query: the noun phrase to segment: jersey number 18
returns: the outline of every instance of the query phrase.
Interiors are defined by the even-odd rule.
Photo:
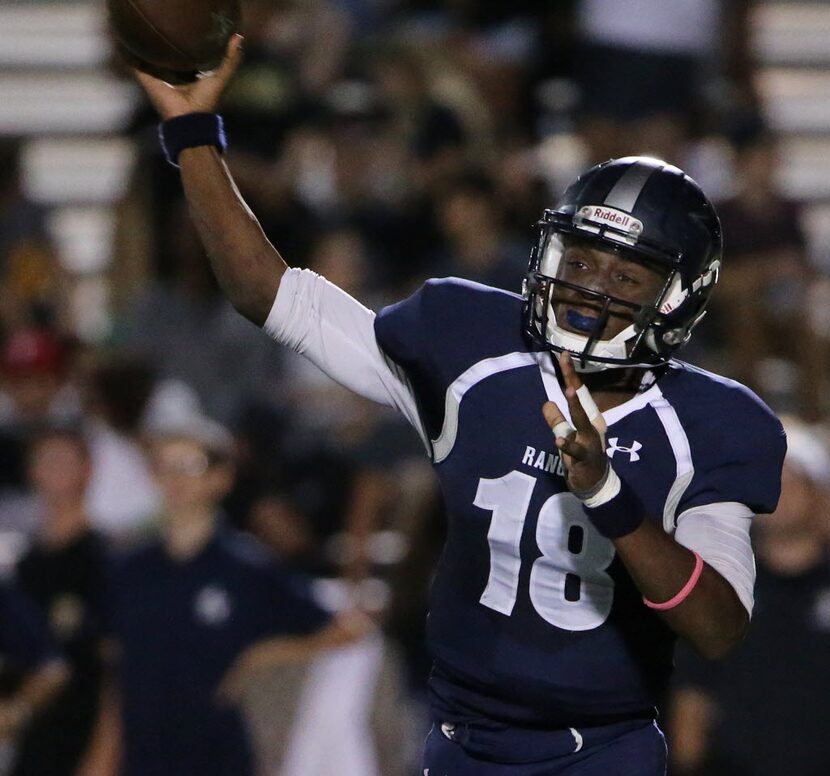
[[[530,600],[540,616],[552,625],[571,631],[591,630],[601,625],[609,615],[613,604],[614,582],[607,572],[615,554],[613,544],[598,533],[587,519],[577,498],[567,491],[551,496],[542,506],[537,519],[536,541],[541,554],[531,568],[529,586]],[[516,601],[521,567],[520,543],[532,495],[537,481],[535,477],[514,470],[499,479],[480,479],[474,505],[493,513],[488,535],[490,554],[490,572],[487,585],[479,602],[505,615],[511,615]]]

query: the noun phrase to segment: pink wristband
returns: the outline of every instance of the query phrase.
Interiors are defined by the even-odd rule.
[[[646,606],[657,611],[666,611],[675,608],[685,600],[690,594],[698,582],[704,567],[704,562],[700,555],[695,552],[695,566],[688,580],[681,590],[673,598],[661,603],[655,603],[643,597],[643,601]]]

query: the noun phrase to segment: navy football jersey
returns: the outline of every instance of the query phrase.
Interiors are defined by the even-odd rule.
[[[562,463],[540,408],[549,398],[568,414],[550,352],[536,350],[524,336],[520,296],[457,279],[431,280],[410,298],[382,310],[375,321],[376,337],[384,353],[406,370],[432,443],[433,462],[442,487],[449,520],[447,540],[432,589],[427,631],[434,665],[430,686],[434,709],[449,721],[462,721],[481,717],[506,723],[546,727],[588,725],[652,714],[670,676],[675,635],[643,601],[611,544],[592,527],[578,500],[566,490]],[[606,414],[608,452],[617,473],[635,489],[651,518],[673,531],[677,516],[687,509],[717,502],[741,502],[756,512],[771,512],[777,503],[785,444],[782,427],[766,406],[745,387],[674,361],[651,387]]]

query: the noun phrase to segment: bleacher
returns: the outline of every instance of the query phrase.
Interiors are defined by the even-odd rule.
[[[826,270],[830,269],[830,4],[817,0],[797,2],[790,0],[777,0],[759,4],[755,17],[756,52],[762,65],[759,86],[765,100],[769,121],[783,137],[781,187],[790,195],[809,204],[807,211],[807,225],[815,260]]]
[[[28,136],[24,158],[25,184],[31,197],[55,207],[51,225],[53,236],[68,267],[85,280],[78,287],[99,304],[106,305],[105,272],[112,256],[113,204],[123,191],[134,156],[132,146],[119,135],[137,99],[136,87],[113,76],[106,67],[110,52],[102,2],[6,0],[0,6],[0,134]],[[785,191],[808,204],[807,223],[817,261],[830,266],[830,2],[813,1],[771,0],[758,3],[754,21],[757,53],[762,66],[759,85],[766,102],[770,122],[783,136],[781,184]],[[78,320],[81,333],[91,338],[106,336],[105,310],[90,310],[85,302],[87,320]]]
[[[49,227],[63,261],[78,280],[73,289],[81,297],[73,307],[78,313],[76,324],[81,335],[91,340],[107,336],[107,286],[104,274],[111,260],[115,202],[123,193],[134,155],[132,145],[120,136],[139,95],[135,86],[114,77],[106,67],[110,53],[102,2],[34,2],[6,0],[0,6],[0,134],[28,137],[23,160],[25,189],[32,198],[53,207]]]

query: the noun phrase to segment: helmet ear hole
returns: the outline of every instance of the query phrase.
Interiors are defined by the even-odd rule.
[[[691,323],[682,327],[678,327],[665,331],[661,338],[663,343],[671,347],[677,347],[686,343],[691,336],[691,332],[695,327],[706,315],[706,310],[701,310]]]
[[[651,323],[653,318],[653,311],[646,309],[642,309],[633,316],[633,323],[637,331],[642,331],[647,329]]]
[[[662,339],[665,344],[671,346],[678,346],[684,343],[684,342],[688,337],[688,332],[683,328],[675,328],[667,331],[662,335]]]

